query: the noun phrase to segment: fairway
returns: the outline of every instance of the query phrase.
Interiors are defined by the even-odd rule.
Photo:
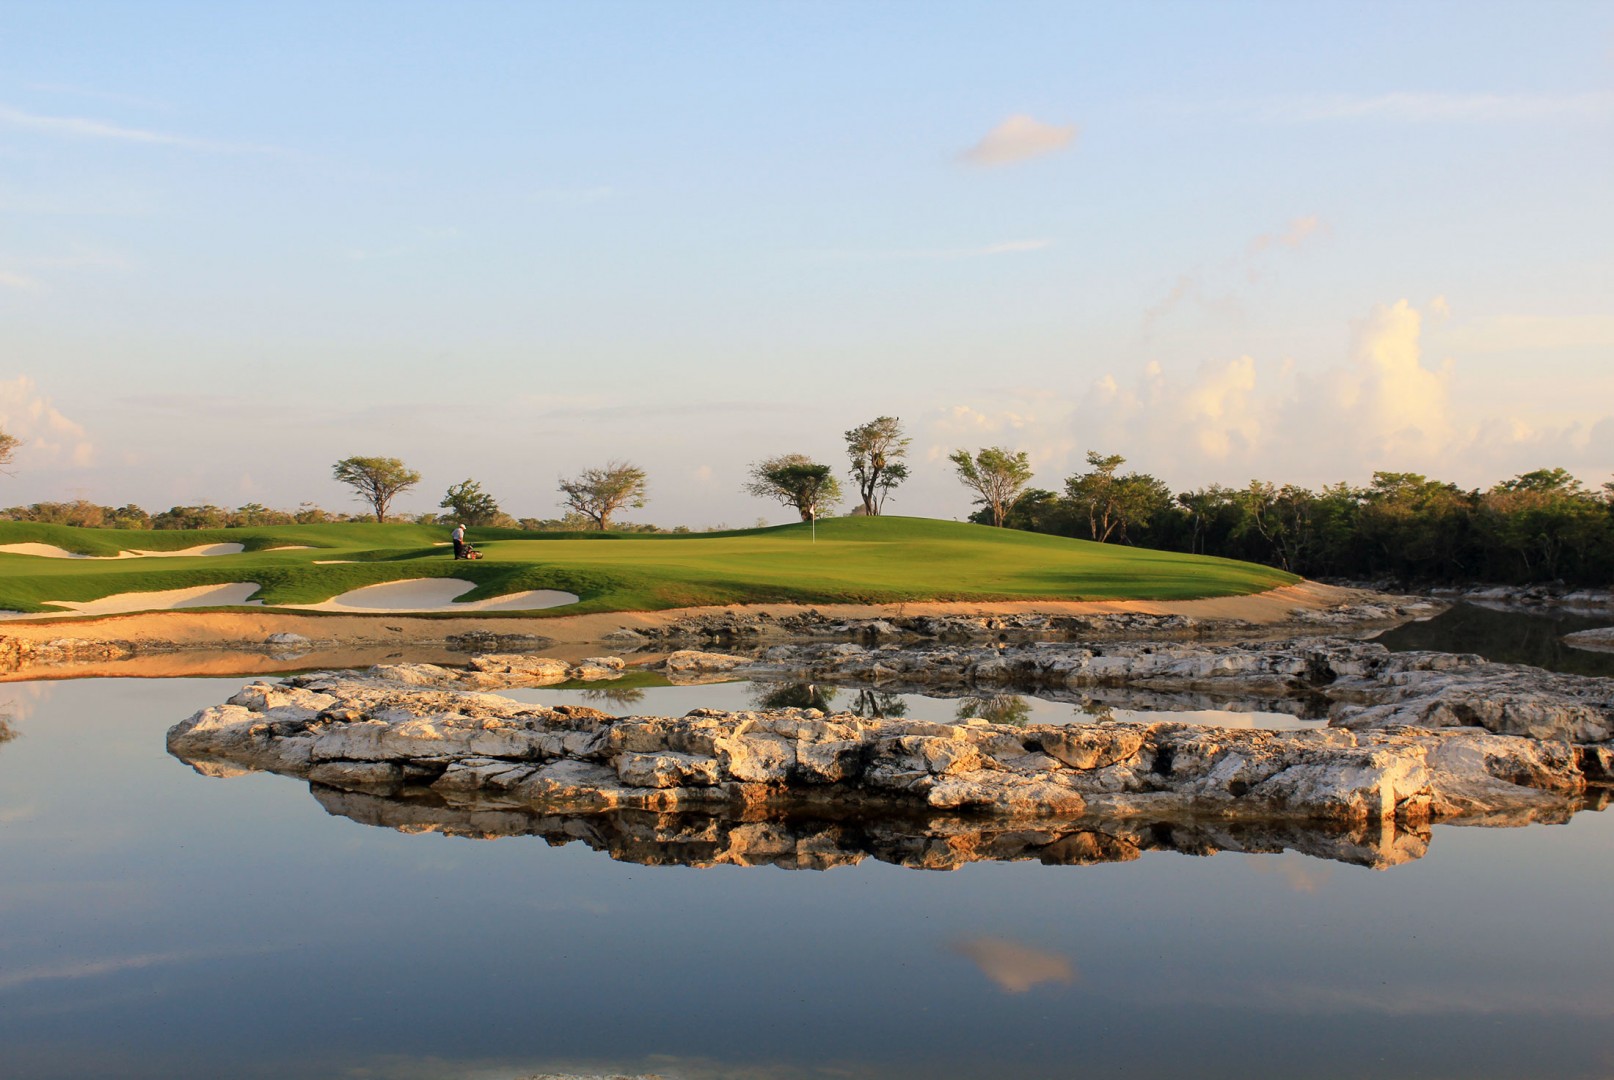
[[[363,586],[420,578],[461,578],[477,585],[456,600],[478,602],[529,590],[556,590],[577,595],[579,602],[531,614],[551,615],[759,603],[887,603],[944,600],[1179,600],[1245,595],[1296,582],[1295,576],[1254,564],[920,518],[858,517],[820,521],[815,540],[808,524],[709,534],[560,534],[472,528],[468,537],[486,556],[480,561],[455,561],[448,555],[446,526],[356,523],[187,531],[129,531],[0,522],[0,545],[46,545],[91,558],[57,558],[0,552],[0,610],[55,613],[48,600],[87,602],[118,594],[251,582],[259,586],[252,599],[267,606],[320,603]],[[117,558],[122,551],[175,552],[239,543],[240,553]]]

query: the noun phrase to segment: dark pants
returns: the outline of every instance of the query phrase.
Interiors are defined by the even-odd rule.
[[[453,540],[454,555],[454,559],[463,559],[465,556],[465,544],[459,540]]]

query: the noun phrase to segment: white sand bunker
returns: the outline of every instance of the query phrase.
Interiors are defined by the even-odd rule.
[[[263,601],[248,600],[260,587],[251,582],[201,586],[182,589],[118,594],[87,602],[58,601],[42,601],[51,606],[69,609],[63,612],[21,615],[12,617],[36,618],[57,615],[106,615],[159,610],[259,604]]]
[[[120,557],[132,555],[138,557],[178,557],[201,556],[218,556],[242,553],[244,545],[237,543],[220,543],[209,545],[201,545],[180,550],[160,551],[134,550],[124,553]]]
[[[96,557],[66,550],[54,545],[30,542],[0,545],[0,552],[50,558],[87,559]],[[109,556],[105,558],[127,557],[125,552],[117,556]]]
[[[244,545],[237,543],[225,543],[196,546],[184,549],[167,551],[127,550],[111,556],[95,556],[72,552],[55,545],[30,542],[0,545],[0,552],[51,558],[84,559],[125,559],[147,557],[173,557],[212,556],[238,554],[244,550]]]
[[[428,578],[384,583],[352,590],[319,604],[281,606],[308,610],[338,612],[454,612],[521,611],[562,606],[578,602],[578,595],[556,590],[531,590],[480,601],[455,603],[453,599],[477,587],[474,582],[451,578]]]

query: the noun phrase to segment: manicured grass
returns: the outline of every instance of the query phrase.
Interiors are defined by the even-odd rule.
[[[486,555],[480,562],[453,561],[444,546],[446,527],[362,523],[165,532],[103,530],[0,522],[0,545],[35,541],[86,554],[111,555],[122,549],[177,550],[203,544],[240,543],[247,549],[236,555],[105,561],[54,559],[0,553],[0,609],[43,612],[45,600],[91,601],[108,595],[252,581],[265,604],[316,603],[363,585],[419,577],[457,577],[477,582],[463,600],[485,599],[527,589],[558,589],[578,594],[580,603],[540,613],[546,615],[762,602],[895,602],[929,600],[1120,599],[1182,599],[1246,594],[1293,582],[1296,577],[1252,564],[918,518],[833,518],[819,523],[815,544],[806,524],[709,534],[545,534],[474,528],[469,537]],[[313,565],[325,559],[353,560],[343,565]],[[267,550],[285,545],[305,545],[309,550]]]

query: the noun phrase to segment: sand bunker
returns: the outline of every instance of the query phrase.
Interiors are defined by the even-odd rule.
[[[201,545],[185,549],[166,551],[150,551],[137,549],[122,554],[140,557],[168,557],[215,556],[237,554],[245,550],[241,543],[220,543],[209,545]]]
[[[313,565],[323,565],[352,564],[356,560],[332,559],[333,560],[313,560]]]
[[[54,545],[28,542],[0,545],[0,552],[50,558],[85,559],[96,557],[66,550]],[[121,553],[117,556],[111,556],[107,558],[129,557],[127,553]]]
[[[9,617],[37,618],[58,615],[106,615],[159,610],[261,604],[247,599],[258,591],[259,585],[248,582],[160,591],[124,593],[84,602],[60,601],[43,601],[51,606],[69,609],[65,611]]]
[[[0,552],[51,558],[84,559],[124,559],[148,557],[182,557],[238,554],[244,550],[244,545],[237,543],[224,543],[208,545],[200,545],[184,549],[167,551],[127,550],[111,556],[95,556],[72,552],[55,545],[31,542],[0,545]]]
[[[575,594],[554,590],[531,590],[485,600],[457,603],[452,600],[476,587],[472,581],[449,578],[430,578],[400,581],[368,586],[350,591],[319,604],[282,606],[303,610],[341,612],[453,612],[518,611],[557,607],[575,603],[580,599]]]

